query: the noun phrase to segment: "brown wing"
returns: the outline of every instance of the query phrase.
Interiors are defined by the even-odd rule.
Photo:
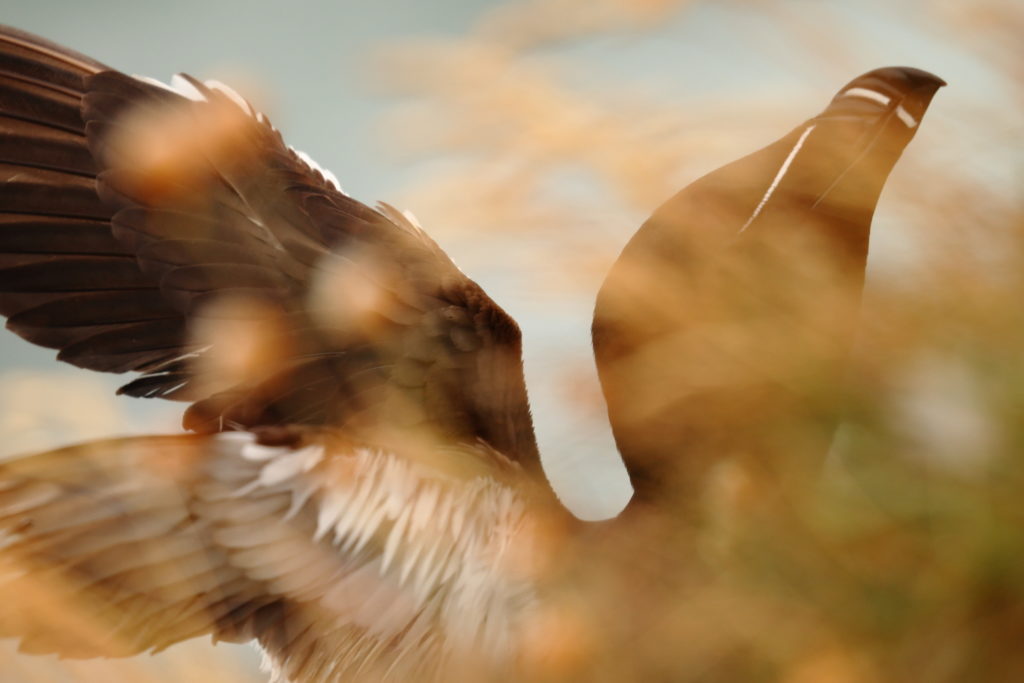
[[[546,508],[532,506],[519,467],[481,447],[438,451],[427,461],[357,446],[330,430],[291,430],[288,444],[259,442],[252,434],[238,432],[205,436],[140,437],[97,442],[0,463],[0,637],[18,637],[21,651],[76,657],[123,656],[162,648],[202,634],[239,643],[257,638],[285,679],[309,681],[364,680],[493,680],[515,662],[523,631],[538,600],[538,575],[515,567],[538,552],[537,524],[547,523]]]
[[[204,431],[288,423],[327,424],[376,433],[417,430],[442,441],[482,439],[533,469],[538,466],[522,374],[519,328],[415,224],[390,207],[371,209],[348,196],[285,144],[265,118],[225,87],[180,77],[181,93],[119,72],[14,29],[0,29],[0,308],[14,332],[34,343],[60,350],[59,359],[88,369],[142,373],[120,390],[129,395],[194,401],[186,415],[187,428]],[[224,361],[246,360],[243,373],[224,371]]]

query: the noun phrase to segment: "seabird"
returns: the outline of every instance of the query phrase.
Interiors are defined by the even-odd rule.
[[[513,320],[449,260],[410,215],[383,204],[372,208],[348,196],[329,173],[289,146],[263,115],[227,86],[179,74],[169,85],[122,73],[39,37],[4,27],[0,31],[0,307],[10,330],[81,368],[136,375],[120,393],[190,402],[183,421],[190,434],[109,439],[10,460],[0,465],[0,636],[19,638],[22,651],[76,657],[129,656],[202,635],[261,646],[275,681],[537,680],[579,677],[581,668],[537,668],[551,653],[544,618],[579,607],[590,629],[641,639],[644,625],[657,623],[657,600],[615,605],[601,595],[609,577],[641,585],[645,553],[670,561],[662,575],[684,571],[686,528],[697,523],[694,503],[718,462],[756,463],[814,411],[813,394],[795,381],[807,367],[835,378],[852,337],[874,208],[885,179],[943,81],[910,67],[877,69],[850,82],[822,112],[774,143],[693,183],[657,210],[626,247],[601,290],[593,320],[595,354],[612,427],[637,494],[618,520],[580,523],[560,506],[541,469],[523,378],[519,329]],[[793,450],[813,452],[832,435],[830,423]],[[61,608],[59,621],[37,611],[40,589]]]

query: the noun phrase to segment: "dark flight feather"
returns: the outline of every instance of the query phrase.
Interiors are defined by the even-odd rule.
[[[257,428],[259,421],[344,423],[395,400],[416,404],[426,426],[440,438],[483,439],[539,471],[521,371],[518,328],[417,228],[391,207],[373,210],[342,193],[287,146],[265,118],[215,88],[183,75],[202,101],[194,101],[162,87],[126,75],[28,34],[6,29],[0,36],[0,182],[0,245],[0,311],[10,316],[9,327],[32,342],[60,349],[60,359],[99,371],[145,373],[123,389],[131,395],[202,398],[180,389],[199,365],[178,363],[172,372],[160,365],[195,350],[188,342],[194,316],[220,294],[244,294],[288,312],[294,359],[281,358],[269,375],[231,389],[232,426]],[[238,138],[229,155],[213,147],[197,151],[191,174],[169,179],[157,196],[143,191],[149,179],[116,140],[144,131],[147,116],[182,115],[202,123],[217,107],[231,107]],[[330,277],[329,255],[349,252],[377,260],[354,266],[354,277],[375,284],[392,303],[374,315],[373,339],[358,334],[344,342],[308,309],[314,279]],[[409,367],[400,361],[407,349],[426,358],[436,371],[422,375],[430,390],[412,392],[407,369],[398,379],[373,368]],[[294,382],[314,369],[351,391],[312,391],[321,382]],[[447,328],[443,344],[423,345],[417,326],[427,322]],[[201,422],[188,417],[188,424],[225,424],[224,415],[207,414],[214,401],[205,401]],[[455,308],[463,315],[448,318],[430,312]],[[493,417],[513,425],[491,428]]]

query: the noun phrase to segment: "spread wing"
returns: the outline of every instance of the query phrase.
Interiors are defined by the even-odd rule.
[[[175,89],[121,73],[41,39],[10,29],[0,29],[0,308],[12,330],[33,343],[59,350],[59,359],[98,371],[141,373],[120,389],[128,395],[193,401],[184,421],[195,432],[286,424],[331,425],[376,442],[415,432],[436,443],[482,442],[540,472],[522,376],[519,328],[409,218],[387,206],[371,209],[343,193],[331,177],[285,144],[266,118],[225,86],[176,76]]]
[[[201,434],[102,441],[11,461],[0,466],[0,637],[18,637],[23,650],[80,657],[118,656],[162,648],[200,634],[241,642],[256,639],[270,656],[278,680],[492,680],[512,666],[541,581],[520,561],[534,552],[533,518],[562,514],[540,472],[522,374],[519,331],[514,322],[459,270],[410,218],[386,205],[371,209],[343,193],[332,178],[283,142],[278,132],[242,98],[222,85],[179,76],[172,87],[126,75],[28,34],[0,28],[0,309],[14,332],[82,368],[139,374],[120,390],[129,395],[191,401],[185,425]]]
[[[0,637],[20,637],[22,651],[76,657],[123,656],[164,647],[204,633],[229,642],[256,639],[273,659],[277,680],[327,681],[488,680],[522,679],[513,673],[542,583],[534,560],[543,509],[529,503],[518,465],[478,448],[435,452],[430,460],[413,461],[352,442],[334,431],[266,431],[258,438],[242,431],[202,436],[143,437],[97,442],[0,464]]]

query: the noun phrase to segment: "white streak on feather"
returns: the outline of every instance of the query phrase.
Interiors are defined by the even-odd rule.
[[[343,494],[339,491],[331,491],[321,500],[317,516],[317,522],[316,529],[313,536],[313,541],[320,541],[327,533],[334,528],[340,515],[344,512],[345,506],[348,502],[348,496]]]
[[[897,117],[909,128],[915,128],[918,124],[918,122],[901,104],[897,106],[895,112]]]
[[[370,495],[350,524],[345,534],[345,539],[341,549],[344,553],[352,553],[359,540],[364,538],[368,539],[376,530],[378,514],[383,508],[383,486],[375,485],[379,483],[374,480],[372,487],[368,482],[367,487],[370,491]],[[336,532],[336,539],[341,541],[341,535]],[[342,528],[339,523],[338,529]]]
[[[766,192],[753,212],[744,225],[740,228],[739,233],[744,232],[758,216],[777,188],[800,149],[809,135],[816,126],[812,124],[805,129],[800,136],[781,166]]]
[[[854,97],[874,101],[886,107],[891,102],[891,98],[882,93],[871,89],[860,87],[853,87],[841,93],[840,97]]]
[[[418,532],[428,526],[434,513],[439,493],[438,487],[430,484],[425,484],[421,490],[416,502],[416,509],[414,517],[413,531]]]
[[[385,516],[387,511],[382,504],[375,512],[373,517],[369,521],[364,528],[359,530],[356,544],[352,549],[352,554],[358,554],[378,531]]]
[[[307,446],[307,447],[280,455],[273,459],[266,465],[262,469],[259,476],[260,483],[266,487],[272,487],[294,478],[301,473],[307,472],[321,460],[323,455],[323,448],[319,446]]]
[[[171,79],[170,87],[180,95],[188,99],[198,102],[206,102],[205,96],[191,83],[180,74],[174,74]]]
[[[309,482],[300,482],[292,493],[292,501],[290,506],[284,517],[285,521],[292,520],[306,504],[317,490],[316,486]]]
[[[204,82],[207,87],[225,96],[230,100],[244,112],[250,116],[254,116],[255,111],[251,104],[236,91],[220,81],[211,79]]]
[[[357,517],[362,513],[369,497],[373,492],[374,488],[371,481],[367,481],[367,477],[360,477],[356,484],[356,490],[349,503],[336,522],[334,529],[334,538],[336,543],[340,542],[351,530]]]
[[[429,571],[423,578],[424,589],[428,589],[441,583],[439,580],[442,574],[448,567],[451,563],[451,558],[450,547],[446,548],[440,538],[435,545],[435,554],[432,554],[428,564]]]
[[[212,348],[213,344],[208,344],[189,352],[187,352],[161,363],[161,367],[163,367],[178,362],[186,360],[198,358]]]
[[[251,435],[245,434],[250,439],[240,448],[240,455],[245,459],[254,462],[259,462],[268,461],[288,451],[277,446],[267,446],[256,443]],[[241,432],[226,432],[229,433],[243,433]]]
[[[168,395],[173,393],[181,389],[190,383],[191,380],[187,379],[174,385],[167,389],[163,390],[163,395]]]
[[[434,573],[436,557],[438,555],[443,538],[435,536],[427,539],[429,549],[422,558],[416,571],[413,581],[413,589],[418,602],[424,602],[433,586],[427,581],[427,577]]]
[[[176,89],[158,79],[148,76],[136,74],[132,74],[132,78],[143,83],[160,88],[161,89],[178,95],[182,95]]]
[[[402,512],[392,527],[385,545],[382,562],[381,571],[386,572],[396,556],[399,545],[402,540],[407,522],[408,522],[411,512],[407,506]]]
[[[402,212],[403,215],[413,226],[422,231],[423,229],[422,225],[418,219],[412,211],[408,209],[403,209]]]
[[[337,178],[331,171],[322,166],[306,153],[293,147],[292,150],[300,160],[304,163],[311,169],[319,173],[329,185],[333,186],[334,189],[347,196],[347,192],[345,192]]]
[[[399,581],[399,585],[405,585],[408,578],[419,557],[422,553],[424,543],[421,535],[409,534],[409,542],[413,548],[407,553],[400,572]]]

